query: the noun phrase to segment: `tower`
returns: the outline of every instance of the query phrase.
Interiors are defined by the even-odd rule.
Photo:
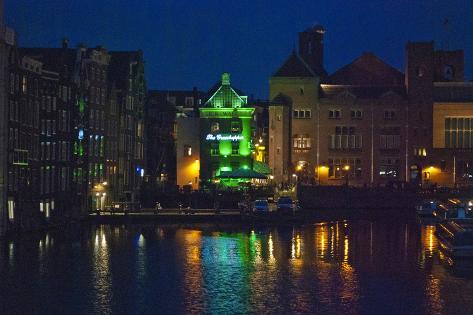
[[[323,41],[325,30],[322,25],[316,25],[304,31],[299,33],[299,55],[315,73],[321,76],[326,76],[327,74],[324,68],[323,63]]]

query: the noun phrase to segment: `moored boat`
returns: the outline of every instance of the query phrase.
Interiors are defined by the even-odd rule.
[[[473,223],[465,220],[450,220],[437,224],[436,232],[435,232],[441,249],[447,254],[453,257],[473,257]]]

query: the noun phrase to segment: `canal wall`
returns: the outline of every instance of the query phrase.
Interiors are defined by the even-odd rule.
[[[413,208],[424,196],[415,191],[393,189],[384,187],[376,188],[364,188],[345,186],[306,186],[302,185],[298,187],[298,198],[300,206],[305,209],[388,209]]]

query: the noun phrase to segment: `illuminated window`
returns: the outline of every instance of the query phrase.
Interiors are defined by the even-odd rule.
[[[293,138],[293,147],[296,149],[310,149],[311,147],[311,138],[306,135],[298,135]]]
[[[211,132],[218,132],[220,130],[219,125],[219,123],[217,122],[213,122],[211,126]]]
[[[27,89],[27,79],[25,75],[22,79],[21,88],[22,92],[25,93],[26,93]]]
[[[239,121],[232,121],[231,124],[231,132],[234,133],[239,133],[241,129],[241,125]]]
[[[427,155],[427,153],[426,148],[419,148],[415,147],[414,150],[414,156],[419,156],[426,157]]]
[[[473,117],[450,117],[445,119],[445,148],[466,148],[470,149],[473,148]]]
[[[328,160],[329,174],[328,172],[329,178],[336,179],[340,179],[345,178],[348,172],[351,178],[361,178],[362,172],[361,159],[351,158],[333,158]],[[345,170],[345,166],[349,166],[349,171]]]
[[[185,145],[184,148],[184,156],[192,156],[192,147],[187,145]]]
[[[400,160],[395,158],[389,159],[391,158],[386,158],[388,159],[381,159],[380,161],[380,165],[379,174],[381,177],[392,178],[396,178],[399,176],[400,172]]]
[[[9,198],[8,201],[8,217],[10,221],[13,221],[15,216],[14,212],[15,210],[15,203],[13,199],[11,198]]]

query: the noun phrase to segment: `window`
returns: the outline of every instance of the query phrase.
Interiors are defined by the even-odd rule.
[[[445,119],[445,148],[466,148],[470,149],[473,148],[473,117],[449,117]]]
[[[332,109],[334,110],[329,110],[329,119],[340,119],[341,117],[341,110],[337,109]]]
[[[13,221],[15,217],[14,213],[15,207],[15,203],[14,199],[10,198],[8,200],[8,219],[11,221]]]
[[[237,141],[233,141],[232,144],[232,155],[239,155],[239,147],[240,143]]]
[[[294,149],[310,149],[311,147],[311,139],[309,136],[305,135],[296,135],[293,139],[293,145]]]
[[[388,158],[384,159],[380,159],[380,165],[379,174],[381,177],[388,178],[396,178],[399,176],[400,172],[400,160],[396,158]]]
[[[381,130],[380,139],[380,149],[399,149],[401,145],[400,131],[400,127],[393,127],[391,128],[385,128]]]
[[[217,122],[213,122],[211,125],[211,132],[218,132],[220,130],[219,125],[219,123]]]
[[[380,135],[380,149],[399,149],[400,147],[400,135]]]
[[[174,96],[167,96],[167,100],[170,104],[175,105],[176,105],[176,97]]]
[[[336,179],[340,179],[345,178],[348,172],[349,178],[361,178],[362,172],[361,159],[353,158],[331,158],[328,160],[329,172],[329,178]],[[345,166],[349,166],[349,171],[345,170]]]
[[[194,98],[192,97],[185,97],[185,106],[188,107],[193,107],[194,105]]]
[[[21,90],[24,93],[28,92],[27,91],[27,77],[25,76],[22,77]]]
[[[413,151],[414,156],[419,156],[426,157],[427,155],[427,153],[426,148],[424,148],[414,147],[413,149],[414,153]]]
[[[241,129],[241,125],[239,121],[232,121],[231,124],[231,132],[234,133],[239,133]]]
[[[351,110],[351,119],[362,119],[363,115],[363,114],[362,110]]]
[[[192,156],[192,147],[188,145],[184,145],[184,156]]]
[[[310,119],[311,117],[311,110],[309,109],[297,109],[293,111],[293,117],[299,119]]]
[[[396,114],[394,110],[386,110],[384,113],[384,119],[387,120],[394,120],[396,116]]]
[[[335,126],[335,134],[329,135],[329,149],[336,150],[340,150],[361,149],[362,147],[362,135],[355,135],[355,127],[351,126]]]
[[[210,152],[211,156],[218,156],[219,154],[219,144],[217,143],[211,143],[211,145]]]

